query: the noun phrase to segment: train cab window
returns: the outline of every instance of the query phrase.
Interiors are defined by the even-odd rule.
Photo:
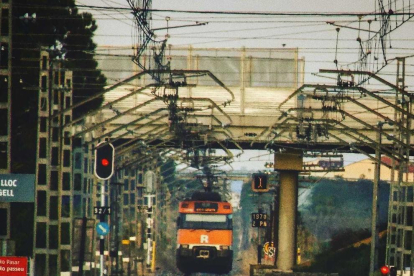
[[[180,216],[177,220],[177,226],[182,229],[198,229],[219,230],[226,230],[224,229],[232,230],[232,215],[218,214],[180,214]]]

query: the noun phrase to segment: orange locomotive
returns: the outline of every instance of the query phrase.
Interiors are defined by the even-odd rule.
[[[179,216],[177,219],[177,247],[176,256],[177,266],[179,270],[185,273],[198,272],[229,273],[232,268],[233,253],[232,248],[233,233],[232,228],[232,208],[230,203],[221,201],[219,194],[210,192],[192,194],[192,199],[187,199],[179,203]]]

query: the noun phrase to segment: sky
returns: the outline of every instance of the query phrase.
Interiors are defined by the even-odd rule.
[[[277,0],[258,0],[254,1],[240,0],[152,0],[153,9],[151,25],[153,29],[205,23],[205,25],[160,30],[155,32],[158,38],[162,39],[168,34],[168,44],[179,47],[239,48],[298,48],[300,57],[305,58],[305,83],[336,83],[335,75],[320,75],[318,69],[356,69],[360,45],[357,38],[365,42],[379,29],[381,21],[379,16],[358,16],[378,11],[377,0],[291,0],[287,1]],[[94,40],[100,49],[108,47],[132,47],[135,43],[133,38],[136,33],[131,12],[127,0],[77,0],[76,4],[88,6],[80,9],[92,13],[98,25]],[[385,66],[379,73],[381,77],[395,84],[396,63],[393,57],[414,55],[414,33],[412,29],[414,20],[406,22],[388,35],[385,45],[386,55],[389,65]],[[261,168],[270,156],[258,151],[253,151],[245,154],[232,164],[235,169],[251,168]],[[406,65],[406,89],[411,92],[414,81],[414,58],[408,58]],[[396,12],[414,12],[414,7],[408,7],[408,0],[396,0],[394,6],[384,8],[387,10],[392,9]],[[371,45],[373,54],[379,61],[383,61],[382,50],[373,38]],[[345,164],[367,158],[360,155],[345,155]],[[375,83],[368,82],[365,86],[378,88]],[[107,7],[106,10],[92,7]],[[381,68],[382,64],[377,64],[377,68]],[[231,12],[231,14],[221,14],[224,12]],[[114,7],[125,9],[114,10]],[[398,21],[391,23],[397,26]],[[241,12],[250,14],[235,14]]]
[[[163,39],[168,32],[169,37],[168,45],[186,47],[190,45],[194,47],[246,48],[298,48],[300,57],[305,57],[305,81],[318,83],[330,80],[333,76],[315,77],[320,69],[336,69],[334,59],[338,61],[339,69],[353,69],[354,62],[358,60],[358,50],[360,46],[357,41],[358,37],[363,41],[368,40],[370,33],[366,30],[377,31],[381,22],[379,17],[371,16],[360,17],[357,15],[378,12],[377,0],[311,0],[291,0],[287,1],[275,0],[260,0],[256,1],[238,0],[211,0],[207,1],[197,0],[152,0],[152,9],[165,11],[153,11],[151,24],[153,29],[186,25],[193,25],[197,22],[207,23],[206,25],[155,31],[158,38]],[[78,5],[94,6],[112,8],[121,6],[124,10],[99,9],[85,8],[85,10],[94,14],[99,26],[95,36],[95,41],[100,46],[134,46],[133,36],[136,32],[127,0],[77,0]],[[414,32],[410,32],[414,21],[409,21],[391,33],[386,44],[387,60],[397,56],[413,55]],[[408,11],[409,0],[396,0],[392,8],[398,12],[414,12],[414,6]],[[216,12],[236,12],[269,13],[268,15],[241,14],[187,13],[181,11]],[[392,64],[383,70],[383,77],[395,81],[391,74],[395,74],[395,69]],[[331,26],[328,22],[336,24]]]

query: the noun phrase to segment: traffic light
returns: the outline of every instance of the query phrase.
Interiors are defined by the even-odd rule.
[[[383,275],[387,275],[385,276],[389,275],[390,270],[388,266],[382,266],[380,269],[380,270],[382,274]]]
[[[114,170],[114,158],[115,150],[112,144],[110,143],[105,142],[101,142],[96,146],[95,153],[95,176],[100,179],[102,180],[106,180],[110,178],[113,174]]]
[[[252,190],[256,192],[265,192],[269,191],[268,179],[268,175],[263,173],[255,173],[257,174],[253,174],[252,185]]]

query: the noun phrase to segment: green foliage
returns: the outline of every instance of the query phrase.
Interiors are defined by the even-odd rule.
[[[13,56],[16,58],[12,61],[17,80],[23,79],[26,87],[38,87],[38,79],[39,51],[41,47],[48,48],[52,57],[61,59],[65,61],[65,67],[73,71],[74,104],[101,91],[106,83],[106,79],[97,68],[97,63],[94,58],[94,52],[96,45],[93,41],[93,35],[98,26],[90,13],[78,13],[74,0],[13,0]],[[103,98],[99,98],[74,110],[75,118],[91,110],[100,107]],[[36,21],[24,19],[25,14],[31,15],[36,14]],[[28,58],[32,59],[31,63]]]
[[[368,276],[369,268],[370,244],[363,244],[358,247],[352,246],[356,243],[370,237],[370,229],[372,206],[372,189],[373,185],[372,181],[362,180],[355,182],[350,182],[343,179],[324,179],[312,187],[312,190],[306,202],[301,206],[300,211],[303,223],[301,226],[308,230],[319,239],[320,253],[313,257],[312,266],[298,268],[299,271],[326,273],[339,273],[340,276],[352,276],[357,275]],[[380,208],[379,214],[380,222],[384,224],[387,220],[389,191],[389,185],[381,183],[379,189],[379,202]],[[384,264],[385,256],[385,236],[380,241],[379,258],[379,262]],[[327,242],[325,247],[322,241]]]
[[[334,251],[347,247],[354,243],[358,242],[365,239],[370,238],[371,234],[370,230],[366,229],[354,230],[356,231],[349,229],[344,229],[334,234],[331,239],[330,244],[330,249]]]
[[[93,41],[93,34],[97,27],[91,14],[87,13],[79,14],[74,0],[14,0],[13,4],[12,65],[13,69],[12,88],[12,134],[13,138],[12,149],[12,170],[16,173],[34,173],[35,167],[35,156],[37,132],[37,121],[38,103],[40,52],[41,48],[48,49],[51,57],[63,61],[66,68],[73,71],[73,104],[83,100],[103,90],[106,83],[106,78],[97,68],[97,63],[94,58],[94,52],[96,45]],[[102,102],[102,96],[74,110],[74,118],[78,117],[92,109],[98,108]],[[36,20],[30,19],[35,14]]]
[[[314,234],[320,239],[329,239],[336,233],[345,229],[356,230],[369,228],[370,226],[372,207],[372,189],[373,185],[371,181],[363,180],[355,182],[351,182],[340,179],[330,180],[332,179],[326,179],[313,186],[309,199],[299,208],[302,215],[304,225]],[[381,183],[379,190],[379,218],[381,223],[387,222],[389,188],[389,184]]]
[[[316,256],[310,267],[299,267],[294,270],[307,272],[330,273],[339,273],[339,276],[369,276],[370,254],[370,243],[366,244],[363,244],[358,247],[351,246],[337,250],[335,250],[331,247],[320,254]],[[386,236],[383,236],[379,242],[379,253],[378,258],[380,267],[385,261],[385,252]],[[356,235],[362,234],[360,233],[346,230],[347,234],[343,233],[342,238],[349,241]]]
[[[310,271],[314,272],[335,273],[339,273],[340,276],[353,276],[358,275],[362,276],[365,275],[367,276],[369,271],[369,245],[364,245],[359,248],[349,248],[338,252],[332,253],[332,251],[327,251],[319,255],[316,259]]]

